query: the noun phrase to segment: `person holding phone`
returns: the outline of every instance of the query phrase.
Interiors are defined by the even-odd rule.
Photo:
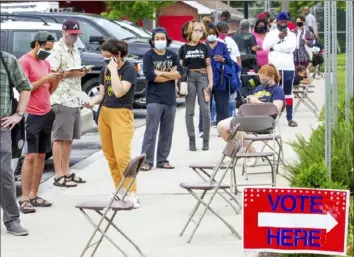
[[[293,119],[293,82],[295,74],[294,54],[297,44],[297,39],[294,33],[288,28],[288,24],[289,18],[288,14],[284,12],[279,12],[276,18],[277,20],[277,29],[268,32],[264,39],[262,46],[263,50],[269,51],[268,59],[270,64],[274,64],[279,71],[281,75],[281,85],[283,89],[285,94],[286,104],[286,117],[288,121],[288,126],[292,127],[296,127],[297,123]]]
[[[62,37],[59,41],[55,43],[48,60],[51,66],[51,71],[56,72],[64,70],[64,78],[61,80],[57,89],[51,96],[52,108],[55,114],[55,118],[52,130],[52,147],[55,172],[54,185],[60,187],[75,187],[79,183],[85,183],[86,181],[79,177],[74,173],[70,174],[70,158],[72,146],[72,140],[81,138],[81,115],[80,108],[82,105],[81,100],[77,95],[77,91],[82,91],[81,84],[81,78],[87,74],[90,70],[82,71],[78,70],[70,71],[70,68],[81,67],[81,59],[79,50],[75,44],[81,32],[79,23],[75,20],[70,18],[63,23],[62,30]]]
[[[102,54],[106,60],[109,60],[108,64],[102,68],[100,76],[100,87],[99,94],[90,100],[86,105],[87,108],[91,108],[95,105],[101,103],[100,113],[98,120],[98,129],[100,136],[103,153],[107,159],[115,189],[117,188],[123,178],[123,174],[131,159],[131,146],[134,133],[134,118],[133,109],[134,93],[137,81],[137,73],[134,66],[124,58],[128,55],[128,46],[126,42],[115,39],[107,39],[101,46]],[[128,193],[128,200],[134,204],[134,208],[138,208],[140,204],[139,200],[136,194],[137,188],[135,180]],[[126,189],[131,182],[128,178],[124,186]],[[125,193],[119,192],[117,201]]]
[[[29,103],[26,110],[25,143],[25,154],[21,174],[21,179],[22,195],[19,203],[21,213],[33,213],[37,210],[33,207],[51,207],[51,203],[37,195],[44,168],[45,157],[48,143],[50,143],[52,126],[55,118],[55,114],[52,110],[50,100],[50,96],[56,89],[60,81],[63,77],[63,73],[57,72],[51,72],[50,63],[45,59],[49,56],[54,44],[54,37],[48,31],[41,31],[36,34],[33,40],[30,44],[31,50],[20,58],[19,60],[24,72],[32,85],[32,91]]]

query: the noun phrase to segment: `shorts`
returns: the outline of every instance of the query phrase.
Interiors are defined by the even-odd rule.
[[[53,124],[52,135],[52,142],[59,141],[71,141],[74,139],[80,139],[81,135],[81,113],[79,107],[75,108],[69,107],[63,105],[57,104],[53,104],[52,108],[55,113],[55,119]]]
[[[55,119],[55,114],[52,110],[46,114],[42,115],[36,115],[28,114],[26,118],[25,125],[25,142],[24,149],[26,154],[31,153],[39,153],[46,154],[48,145],[50,148],[51,136],[52,126]]]

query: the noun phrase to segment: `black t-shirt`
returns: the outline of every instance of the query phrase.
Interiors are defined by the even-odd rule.
[[[106,76],[104,76],[105,71],[105,67],[102,68],[100,75],[100,84],[104,86],[105,90],[104,95],[104,99],[102,105],[106,107],[113,108],[122,108],[133,109],[133,105],[135,88],[137,79],[137,74],[134,66],[126,61],[123,65],[118,71],[119,76],[121,81],[126,81],[132,83],[131,87],[126,94],[119,98],[116,97],[113,91],[111,84],[111,75],[109,70],[107,67]]]
[[[256,46],[257,44],[255,36],[251,33],[246,31],[241,31],[237,33],[236,34],[233,38],[237,45],[238,46],[242,61],[245,60],[256,59],[256,52],[252,50],[252,47]]]
[[[184,61],[183,62],[183,66],[184,66],[190,69],[199,69],[206,68],[206,58],[210,58],[209,53],[207,46],[204,44],[199,43],[195,46],[192,46],[187,44],[183,45],[179,50],[179,58]]]

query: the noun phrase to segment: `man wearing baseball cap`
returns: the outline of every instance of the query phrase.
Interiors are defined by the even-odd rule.
[[[60,187],[75,187],[79,183],[85,183],[85,181],[73,173],[71,175],[69,169],[70,157],[73,139],[79,139],[81,135],[81,129],[80,100],[77,96],[77,92],[81,91],[81,78],[89,71],[73,70],[69,69],[81,66],[81,60],[79,50],[75,44],[81,31],[80,30],[80,24],[75,20],[70,18],[63,23],[62,30],[62,38],[56,42],[49,58],[48,59],[51,65],[52,71],[64,71],[64,79],[60,81],[58,88],[52,96],[52,108],[55,113],[55,118],[52,131],[52,146],[55,172],[56,176],[54,180],[54,185]]]
[[[36,211],[35,207],[49,207],[53,204],[38,196],[38,190],[41,179],[43,173],[45,157],[48,143],[50,144],[52,127],[55,115],[51,109],[50,94],[54,92],[62,78],[63,74],[58,72],[52,74],[49,62],[45,59],[49,56],[54,44],[54,39],[53,35],[46,31],[40,31],[34,37],[30,44],[31,50],[20,58],[19,60],[24,72],[31,83],[33,88],[28,105],[26,109],[25,144],[25,155],[21,173],[21,178],[22,194],[20,202],[20,209],[22,213],[32,213]]]
[[[297,40],[295,34],[288,29],[289,15],[285,12],[279,12],[276,18],[277,22],[277,28],[267,33],[264,39],[262,47],[263,47],[263,50],[269,50],[269,54],[268,57],[269,63],[274,64],[279,71],[281,75],[281,82],[285,95],[286,109],[288,124],[291,127],[296,127],[297,123],[293,119],[293,97],[292,93],[293,89],[293,83],[295,72],[295,67],[293,53],[296,48],[296,42]]]

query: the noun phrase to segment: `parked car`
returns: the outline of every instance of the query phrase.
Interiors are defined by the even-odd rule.
[[[62,25],[57,23],[57,20],[49,19],[42,18],[32,14],[1,14],[1,50],[9,52],[17,57],[21,56],[28,51],[30,42],[35,34],[40,30],[52,31],[55,38],[57,40],[62,36]],[[80,37],[76,44],[80,51],[81,59],[83,65],[95,65],[91,72],[90,72],[82,78],[82,89],[91,97],[98,93],[99,87],[99,77],[101,69],[105,64],[104,59],[98,50],[99,49],[91,50],[85,43],[83,33]],[[142,68],[142,58],[128,53],[127,60],[134,64],[138,74],[136,90],[135,89],[134,108],[145,108],[146,105],[145,100],[146,80]],[[91,40],[99,43],[101,39],[93,36]],[[55,23],[48,22],[53,20]]]

